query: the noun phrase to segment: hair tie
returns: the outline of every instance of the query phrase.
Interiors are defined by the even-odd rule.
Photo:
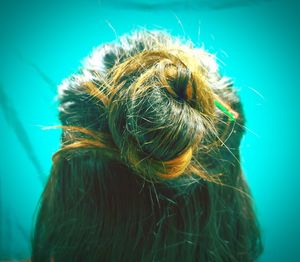
[[[214,102],[217,107],[224,113],[228,116],[231,122],[236,120],[238,118],[239,114],[231,108],[228,104],[223,101],[216,95],[215,96]]]

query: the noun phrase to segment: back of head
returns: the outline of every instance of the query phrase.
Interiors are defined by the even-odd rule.
[[[51,172],[42,197],[33,240],[32,261],[47,261],[51,256],[57,261],[253,261],[262,251],[259,231],[248,187],[244,179],[239,160],[239,145],[244,132],[245,119],[239,98],[228,79],[220,75],[213,55],[163,31],[150,31],[142,30],[120,37],[118,42],[101,45],[95,49],[78,72],[63,81],[59,88],[59,117],[62,124],[61,148],[54,154]]]

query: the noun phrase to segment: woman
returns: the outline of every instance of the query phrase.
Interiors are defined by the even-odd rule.
[[[59,108],[59,118],[62,124],[61,148],[53,156],[53,163],[48,182],[42,195],[32,245],[32,261],[254,261],[262,252],[260,233],[249,190],[242,171],[240,162],[239,145],[244,132],[245,119],[240,100],[230,81],[219,74],[214,57],[201,48],[195,48],[192,43],[173,37],[168,32],[140,30],[121,37],[118,42],[102,45],[94,50],[79,71],[63,81],[58,90]]]

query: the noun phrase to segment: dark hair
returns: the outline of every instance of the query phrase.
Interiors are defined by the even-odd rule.
[[[48,181],[41,198],[32,244],[32,261],[132,261],[253,261],[263,252],[259,227],[255,214],[251,196],[241,168],[239,148],[244,131],[245,119],[241,103],[231,81],[220,74],[214,56],[203,49],[194,47],[192,42],[177,38],[164,31],[138,30],[129,35],[123,35],[118,41],[97,47],[85,61],[83,67],[75,74],[63,81],[58,90],[59,108],[59,118],[62,124],[61,148],[53,155],[53,163]],[[236,115],[233,122],[227,111]]]

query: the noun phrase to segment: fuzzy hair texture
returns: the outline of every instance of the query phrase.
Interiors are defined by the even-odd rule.
[[[259,225],[255,213],[254,203],[240,164],[240,143],[245,131],[245,117],[240,99],[230,79],[220,74],[215,56],[185,40],[160,30],[139,30],[122,36],[114,42],[100,45],[83,61],[83,66],[59,85],[57,98],[59,102],[59,118],[62,124],[61,148],[54,156],[50,175],[40,201],[32,243],[32,261],[86,261],[244,261],[255,261],[263,251]],[[232,121],[214,103],[214,99],[219,99],[232,110],[238,113],[238,118]]]

